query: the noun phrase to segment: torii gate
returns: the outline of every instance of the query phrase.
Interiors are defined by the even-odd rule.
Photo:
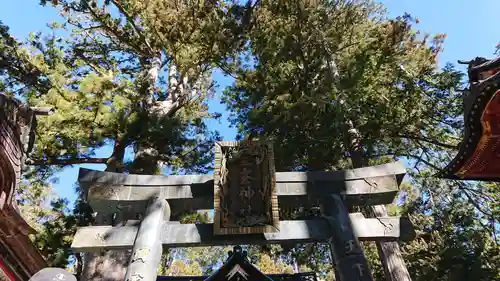
[[[80,169],[79,182],[89,203],[99,218],[100,225],[78,228],[71,248],[76,252],[123,251],[133,249],[126,268],[127,261],[121,263],[125,276],[116,273],[118,267],[101,268],[99,274],[93,276],[83,276],[82,280],[112,279],[154,281],[163,248],[176,247],[245,244],[328,242],[332,251],[333,263],[342,281],[358,280],[363,281],[373,279],[358,239],[367,241],[382,240],[389,241],[413,239],[415,233],[411,224],[407,219],[396,217],[366,218],[360,213],[349,214],[346,206],[391,204],[398,192],[398,187],[407,171],[402,162],[342,171],[294,172],[275,172],[273,147],[269,142],[220,142],[216,144],[216,162],[214,175],[159,176],[141,175],[131,175]],[[322,206],[324,216],[303,220],[279,220],[279,209],[303,207],[307,208],[318,205]],[[215,210],[214,224],[182,224],[175,222],[184,211],[211,209]],[[92,261],[95,257],[88,256],[85,266],[96,265]],[[112,226],[112,221],[124,223],[119,226]]]

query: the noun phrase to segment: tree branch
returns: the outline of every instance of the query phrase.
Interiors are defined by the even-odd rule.
[[[440,171],[443,169],[433,164],[419,156],[414,155],[410,154],[400,154],[400,156],[404,156],[412,158],[418,160],[418,161],[423,163],[439,171]]]
[[[118,9],[126,18],[129,23],[130,23],[134,30],[141,40],[145,43],[148,48],[150,52],[153,52],[153,49],[150,44],[146,37],[142,34],[140,30],[136,24],[133,17],[131,16],[119,2],[120,1],[112,0],[111,0],[113,3]]]
[[[27,165],[33,165],[37,166],[44,165],[51,165],[64,166],[68,165],[85,164],[106,164],[109,158],[84,158],[64,159],[50,158],[48,159],[27,159],[26,162]]]
[[[100,15],[91,7],[88,4],[87,7],[92,17],[100,23],[102,24],[102,29],[109,37],[113,37],[113,36],[120,40],[120,43],[122,43],[128,46],[139,53],[143,53],[143,52],[142,48],[138,45],[133,43],[128,40],[127,36],[119,33],[124,31],[120,30],[116,30],[111,27],[107,25],[105,19]],[[121,45],[118,43],[114,43],[119,45]]]
[[[391,137],[396,138],[405,138],[420,141],[426,142],[432,144],[446,148],[451,149],[456,149],[459,147],[456,145],[452,145],[444,143],[438,142],[440,141],[433,140],[423,137],[419,136],[415,136],[403,134],[398,134],[400,135],[395,135]]]
[[[32,107],[30,108],[34,111],[35,115],[40,116],[48,116],[53,114],[56,112],[55,108],[51,107]]]

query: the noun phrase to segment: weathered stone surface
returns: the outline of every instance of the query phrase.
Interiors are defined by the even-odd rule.
[[[165,221],[162,239],[163,247],[182,247],[216,245],[243,244],[301,243],[325,241],[331,237],[331,230],[327,220],[318,218],[313,220],[297,221],[280,221],[280,232],[261,234],[230,235],[218,236],[213,235],[213,224],[177,224]],[[92,252],[104,249],[113,250],[131,249],[138,230],[139,221],[128,221],[126,225],[118,227],[104,226],[92,226],[79,228],[74,238],[72,249],[78,252]],[[405,218],[392,217],[375,219],[366,219],[360,213],[350,215],[355,234],[361,240],[383,240],[387,241],[402,240],[411,240],[415,234],[411,223]]]
[[[98,251],[86,253],[83,253],[84,264],[81,276],[79,280],[86,281],[120,281],[124,280],[126,269],[130,258],[131,246],[130,249],[126,251]]]
[[[406,169],[402,161],[396,162],[348,170],[332,171],[298,172],[276,172],[276,182],[284,182],[345,181],[392,175],[398,175],[398,183],[406,173]],[[156,186],[160,185],[177,186],[197,184],[202,184],[213,180],[213,175],[185,175],[181,176],[177,175],[171,176],[140,175],[130,174],[112,173],[92,170],[81,168],[79,176],[79,182],[85,183],[89,183],[93,182],[120,185]]]
[[[94,252],[83,253],[83,268],[79,280],[86,281],[123,281],[126,273],[127,266],[130,260],[131,256],[132,247],[125,250],[109,251],[102,251],[102,249]],[[109,223],[106,220],[108,216],[103,216],[96,214],[95,223],[99,225],[104,225]],[[118,220],[117,223],[125,223],[122,221]]]
[[[145,200],[153,194],[159,193],[169,200],[173,215],[184,211],[200,209],[213,209],[213,179],[211,175],[165,176],[130,175],[80,169],[79,181],[82,188],[86,191],[88,200],[95,211],[112,213],[117,208],[125,206],[138,210],[145,210]],[[352,170],[329,172],[284,172],[276,173],[276,191],[280,208],[291,208],[315,203],[320,198],[326,194],[334,192],[340,192],[346,196],[347,205],[374,204],[386,204],[392,202],[398,191],[398,185],[405,173],[404,165],[400,162]]]
[[[350,217],[342,199],[339,194],[332,194],[324,197],[323,204],[325,214],[331,218],[330,225],[332,236],[329,241],[332,259],[341,281],[348,281],[352,280],[365,281],[373,281],[370,269],[362,247],[360,245],[358,239],[360,235],[357,232],[353,222],[361,220],[358,216],[354,219]],[[389,228],[387,226],[384,231]],[[373,231],[370,227],[369,230]]]
[[[376,177],[365,180],[354,180],[343,182],[329,182],[325,181],[321,182],[277,182],[277,193],[279,197],[296,196],[323,195],[335,192],[340,192],[346,195],[349,201],[358,200],[358,197],[366,196],[379,197],[383,196],[383,200],[393,199],[393,195],[397,192],[397,181],[395,176],[385,176],[381,177]],[[213,198],[213,189],[210,188],[211,182],[203,184],[181,185],[176,186],[172,185],[143,186],[137,185],[95,184],[88,187],[87,198],[90,201],[136,201],[147,200],[151,195],[160,194],[169,199]],[[379,201],[375,198],[372,199]]]
[[[151,197],[145,216],[141,221],[133,246],[132,256],[129,263],[124,280],[134,280],[136,275],[142,276],[141,281],[156,281],[158,267],[160,263],[162,254],[161,240],[163,228],[163,222],[170,220],[170,208],[166,200],[160,196],[160,197]]]

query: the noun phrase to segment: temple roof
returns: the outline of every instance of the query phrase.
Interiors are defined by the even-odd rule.
[[[156,281],[223,281],[272,281],[317,281],[314,273],[281,274],[273,274],[267,275],[263,273],[250,262],[247,257],[247,252],[242,250],[241,246],[235,246],[233,250],[229,252],[229,257],[219,270],[207,277],[205,276],[158,276]]]
[[[275,281],[317,281],[315,274],[311,272],[306,273],[284,274],[268,274],[267,276],[271,279]],[[209,276],[158,276],[156,281],[204,281]]]
[[[469,69],[470,89],[464,93],[464,137],[460,146],[459,151],[455,157],[438,176],[444,178],[466,180],[500,181],[500,137],[500,76],[499,59],[475,66],[473,61]],[[479,62],[484,62],[484,60],[476,60]],[[482,70],[479,74],[477,70]]]
[[[220,281],[224,280],[231,281],[243,281],[247,280],[256,281],[274,281],[267,276],[254,266],[250,262],[247,258],[247,252],[242,250],[241,246],[235,246],[232,251],[229,252],[229,257],[222,267],[210,276],[204,280],[207,281]]]

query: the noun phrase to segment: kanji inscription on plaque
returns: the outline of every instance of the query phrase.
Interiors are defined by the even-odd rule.
[[[256,233],[275,232],[279,231],[279,220],[275,178],[274,155],[272,144],[268,142],[252,141],[247,141],[235,142],[216,142],[216,148],[214,186],[214,197],[215,217],[214,234],[235,234]]]

